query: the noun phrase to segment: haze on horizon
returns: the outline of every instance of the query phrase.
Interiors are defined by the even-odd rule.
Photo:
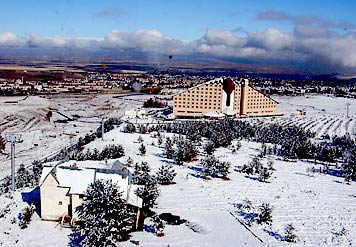
[[[83,52],[89,51],[138,52],[179,55],[190,57],[199,55],[215,57],[223,60],[265,64],[286,64],[300,71],[310,67],[315,71],[349,73],[356,73],[356,17],[354,13],[356,2],[351,0],[333,1],[311,1],[307,3],[295,1],[234,1],[224,0],[212,2],[208,1],[168,1],[157,0],[148,2],[139,0],[129,1],[92,1],[78,0],[74,1],[15,0],[3,2],[0,12],[3,20],[0,30],[0,49],[18,51],[26,49],[36,52],[42,49],[53,51],[64,49]]]

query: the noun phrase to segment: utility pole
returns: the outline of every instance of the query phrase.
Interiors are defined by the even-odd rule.
[[[21,135],[22,134],[9,133],[7,134],[5,134],[5,140],[10,143],[11,143],[11,181],[12,181],[11,184],[12,191],[15,191],[15,144],[18,143],[22,142]]]
[[[102,117],[101,127],[102,135],[102,140],[104,140],[104,127],[105,117]]]
[[[349,108],[351,104],[348,102],[346,103],[347,113],[347,118],[349,118]]]

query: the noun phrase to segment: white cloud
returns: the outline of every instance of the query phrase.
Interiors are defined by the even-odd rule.
[[[246,38],[241,38],[237,37],[230,31],[223,30],[223,31],[216,30],[212,29],[208,29],[206,33],[203,38],[206,42],[207,43],[213,45],[223,45],[231,47],[241,47],[246,44]]]
[[[288,33],[285,33],[277,29],[273,28],[268,28],[267,30],[263,32],[253,33],[249,33],[249,37],[250,43],[254,44],[258,47],[265,48],[263,49],[270,50],[278,50],[287,48],[291,48],[293,45],[294,39],[292,35]]]
[[[113,30],[112,32],[105,36],[104,40],[105,41],[101,42],[102,47],[116,49],[121,50],[130,49],[134,49],[138,51],[150,52],[171,53],[173,54],[190,52],[189,47],[189,43],[179,40],[173,39],[170,37],[163,36],[161,32],[157,30],[140,30],[133,32],[124,32],[117,30]]]
[[[0,34],[0,46],[5,46],[14,47],[23,45],[24,42],[22,38],[18,36],[13,33],[9,32],[3,32],[1,33]]]
[[[344,34],[339,34],[323,28],[313,26],[297,25],[293,32],[284,32],[275,28],[269,28],[262,32],[252,32],[236,35],[233,31],[208,29],[205,35],[200,39],[193,41],[185,41],[166,36],[157,30],[140,30],[132,32],[125,32],[115,29],[102,38],[95,38],[85,37],[81,38],[61,37],[45,37],[35,34],[31,34],[27,37],[21,37],[9,32],[0,33],[0,47],[20,47],[82,49],[90,50],[111,49],[114,51],[135,51],[172,54],[192,54],[197,53],[223,57],[248,58],[257,60],[262,59],[267,59],[282,61],[286,63],[295,61],[307,64],[318,62],[323,65],[335,65],[346,68],[352,69],[356,69],[356,33],[351,31]]]

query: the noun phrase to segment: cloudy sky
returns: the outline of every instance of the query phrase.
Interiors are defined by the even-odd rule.
[[[1,20],[0,31],[0,47],[9,49],[24,48],[38,49],[42,48],[51,49],[66,48],[70,49],[93,50],[110,49],[120,51],[130,50],[174,54],[204,54],[221,57],[270,61],[277,61],[305,66],[316,64],[326,68],[337,68],[343,71],[356,71],[356,0],[292,1],[261,1],[220,0],[216,1],[188,0],[164,1],[152,0],[148,1],[130,0],[125,1],[55,0],[12,0],[2,1],[0,11]]]

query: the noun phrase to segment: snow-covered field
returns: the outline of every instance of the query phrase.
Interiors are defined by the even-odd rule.
[[[242,148],[235,154],[228,149],[220,148],[215,151],[216,158],[232,163],[231,173],[227,181],[219,179],[205,180],[196,176],[196,171],[191,168],[199,165],[199,160],[180,167],[175,166],[177,174],[174,185],[160,186],[161,194],[154,209],[157,213],[168,212],[181,216],[190,223],[177,226],[166,226],[163,238],[148,232],[133,232],[131,239],[139,241],[141,246],[287,246],[286,242],[280,240],[284,235],[283,228],[291,222],[296,227],[299,240],[294,246],[356,246],[356,184],[347,185],[343,182],[343,178],[316,173],[311,175],[305,171],[314,164],[299,161],[295,162],[286,162],[274,157],[276,170],[268,183],[263,183],[239,172],[239,168],[251,160],[261,147],[259,143],[242,141]],[[348,133],[355,135],[355,121],[356,117],[355,100],[335,98],[323,96],[309,96],[307,97],[275,97],[280,103],[280,112],[292,112],[298,109],[304,110],[308,113],[304,116],[289,114],[281,117],[252,119],[247,121],[273,121],[286,124],[293,123],[315,131],[318,136]],[[21,192],[16,192],[13,199],[0,195],[0,212],[10,203],[11,213],[0,219],[0,246],[68,246],[70,230],[60,228],[55,222],[42,222],[35,213],[29,228],[21,230],[18,225],[10,223],[27,203],[22,202]],[[173,160],[164,159],[162,147],[158,147],[157,140],[148,134],[142,136],[148,152],[144,157],[138,154],[138,134],[128,134],[116,129],[104,135],[104,141],[97,140],[86,146],[91,149],[96,148],[101,149],[108,144],[118,143],[124,146],[125,156],[119,159],[125,163],[129,156],[136,162],[147,161],[154,173],[163,164],[170,164]],[[84,118],[95,117],[102,112],[98,109],[103,105],[112,104],[114,110],[103,110],[108,114],[122,114],[122,110],[131,109],[140,105],[137,101],[138,97],[114,99],[106,94],[82,101],[78,99],[56,99],[61,111]],[[273,208],[272,214],[273,222],[271,226],[253,224],[248,230],[239,222],[244,220],[237,205],[247,198],[257,207],[264,202],[270,203]],[[24,143],[17,146],[25,145],[27,154],[23,156],[30,161],[35,154],[40,157],[49,153],[40,146],[38,150],[30,151],[30,145]],[[44,128],[41,138],[51,145],[53,140],[48,140],[48,131],[54,128],[54,123],[45,121],[36,128]],[[56,130],[56,134],[66,131],[76,131],[72,121],[60,130]],[[82,129],[80,133],[84,135],[91,129],[97,129],[98,123]],[[350,102],[350,118],[346,118],[346,102]],[[57,137],[62,145],[68,145],[71,140]],[[35,109],[43,108],[42,104],[49,104],[46,98],[42,101],[36,100],[43,103]],[[135,246],[130,241],[120,244],[124,246]],[[1,111],[11,115],[10,111],[1,107]],[[339,234],[343,228],[347,229],[345,235]]]
[[[297,125],[316,133],[317,138],[327,135],[331,137],[335,135],[341,136],[347,134],[356,137],[356,100],[323,95],[308,95],[306,96],[300,96],[296,97],[288,96],[273,96],[279,103],[277,107],[277,112],[282,113],[286,113],[282,116],[277,117],[259,118],[248,119],[246,121],[266,123],[276,123],[284,125],[291,125],[289,124]],[[306,115],[301,115],[297,112],[298,110],[305,111]],[[347,117],[347,109],[346,104],[349,103],[349,114]]]
[[[124,98],[113,98],[114,95],[109,94],[107,95],[57,95],[49,97],[30,96],[23,100],[26,97],[0,97],[0,114],[2,118],[0,120],[0,132],[4,138],[6,133],[21,133],[23,142],[16,145],[16,163],[18,167],[21,164],[29,165],[34,160],[41,159],[53,153],[57,152],[62,148],[76,142],[79,138],[97,129],[100,125],[102,116],[109,117],[121,117],[125,110],[135,109],[143,104],[142,103]],[[7,143],[5,151],[6,155],[0,155],[0,179],[10,173],[10,143]],[[57,122],[57,120],[66,120],[67,118],[60,114],[76,119],[65,123]],[[46,118],[46,114],[51,111],[52,115],[49,121]],[[10,101],[18,101],[18,103],[4,103]]]
[[[225,148],[220,148],[214,153],[219,159],[231,162],[232,166],[228,181],[218,179],[206,180],[193,176],[197,173],[189,167],[199,166],[199,161],[193,162],[181,167],[175,166],[177,174],[175,185],[161,186],[161,193],[157,205],[154,209],[157,213],[168,212],[178,215],[190,222],[179,226],[167,226],[164,231],[165,237],[158,237],[148,232],[133,233],[131,239],[140,241],[140,245],[145,246],[277,246],[285,246],[286,242],[277,239],[284,236],[283,229],[287,224],[292,223],[296,228],[300,241],[293,246],[352,246],[356,244],[354,237],[356,233],[356,184],[346,185],[341,178],[328,175],[315,174],[310,177],[305,170],[313,165],[302,162],[292,163],[279,160],[275,161],[275,171],[269,183],[263,183],[249,177],[238,171],[240,166],[247,163],[261,148],[261,144],[243,141],[241,149],[235,154]],[[60,229],[56,223],[41,222],[36,214],[28,229],[21,230],[16,224],[11,224],[10,220],[15,217],[25,204],[21,202],[20,194],[16,192],[14,212],[1,221],[0,230],[0,238],[4,246],[66,246],[69,241],[69,229]],[[147,148],[147,154],[143,156],[138,155],[139,144],[137,141],[139,134],[128,134],[116,129],[104,135],[104,141],[98,140],[89,144],[88,148],[101,148],[108,144],[117,143],[125,145],[125,157],[119,158],[124,163],[129,156],[138,162],[147,160],[154,173],[162,163],[169,163],[173,162],[162,157],[163,147],[157,147],[157,140],[149,135],[142,135]],[[253,225],[250,229],[252,233],[246,230],[239,220],[243,220],[239,213],[239,209],[235,205],[241,203],[246,198],[250,199],[255,206],[259,206],[263,202],[269,202],[273,207],[273,222],[271,227],[267,226]],[[2,208],[13,201],[2,196],[1,201]],[[343,227],[348,233],[344,236],[338,236]],[[132,242],[124,242],[121,246],[133,246]],[[156,143],[153,147],[152,142]]]

